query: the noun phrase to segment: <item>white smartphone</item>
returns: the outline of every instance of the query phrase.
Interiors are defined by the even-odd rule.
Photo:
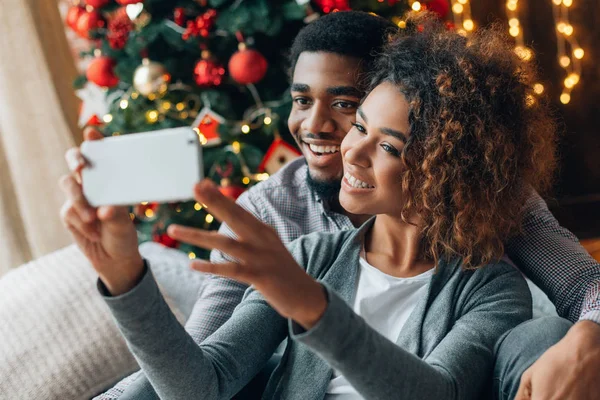
[[[203,177],[203,168],[201,147],[198,136],[192,128],[184,127],[106,138],[96,141],[84,141],[80,148],[82,154],[90,164],[82,170],[83,193],[91,206],[96,207],[103,205],[131,205],[143,202],[166,202],[183,201],[193,199],[193,188]]]

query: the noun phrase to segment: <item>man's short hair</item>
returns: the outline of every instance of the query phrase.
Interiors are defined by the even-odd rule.
[[[377,55],[387,40],[389,35],[398,31],[397,26],[385,18],[364,12],[352,11],[345,11],[327,14],[304,27],[295,38],[291,48],[290,59],[290,75],[292,77],[297,60],[302,52],[326,52],[358,58],[363,61],[361,65],[364,71],[369,71]]]

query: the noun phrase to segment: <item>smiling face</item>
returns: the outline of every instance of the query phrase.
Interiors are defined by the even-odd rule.
[[[409,106],[404,96],[394,84],[385,81],[372,90],[358,110],[356,121],[342,143],[341,150],[343,161],[344,176],[339,197],[341,206],[352,214],[385,214],[399,216],[403,205],[401,177],[403,170],[400,154],[408,138],[410,126],[408,120]]]
[[[310,179],[324,186],[330,184],[338,187],[342,175],[342,164],[340,152],[340,144],[355,120],[356,112],[362,94],[358,88],[357,81],[360,63],[358,59],[327,52],[302,52],[299,57],[295,66],[291,91],[293,106],[288,121],[288,127],[306,159],[309,169]]]

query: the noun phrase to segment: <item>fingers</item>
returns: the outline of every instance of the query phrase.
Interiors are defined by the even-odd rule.
[[[76,181],[74,176],[70,175],[65,175],[59,180],[59,185],[65,194],[71,207],[74,208],[84,222],[89,223],[93,222],[96,218],[96,210],[89,205],[83,194],[81,185]]]
[[[208,179],[205,179],[197,184],[194,190],[196,200],[206,205],[212,215],[214,215],[219,221],[224,222],[242,239],[250,242],[258,236],[262,236],[272,229],[258,220],[251,214],[238,205],[231,199],[225,196],[219,191],[214,183]]]
[[[102,133],[93,127],[86,127],[83,132],[84,140],[98,140],[103,139],[103,137]]]
[[[63,206],[61,210],[61,219],[64,225],[79,242],[79,236],[83,236],[88,240],[95,242],[100,240],[100,236],[97,230],[97,227],[95,223],[85,223],[71,202],[67,201]]]
[[[252,255],[250,248],[245,243],[241,243],[230,237],[222,235],[215,231],[207,231],[199,229],[173,224],[168,227],[167,232],[169,236],[176,240],[190,244],[210,250],[217,249],[239,260],[248,260]]]

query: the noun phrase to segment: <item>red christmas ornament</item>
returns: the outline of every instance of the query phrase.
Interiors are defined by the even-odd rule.
[[[129,34],[133,29],[135,27],[126,12],[126,7],[120,7],[113,15],[109,21],[107,39],[112,49],[122,49],[126,45]]]
[[[425,4],[427,9],[435,13],[442,19],[444,19],[448,14],[450,10],[450,6],[448,1],[446,0],[431,0]]]
[[[179,246],[179,242],[176,240],[172,238],[171,238],[168,234],[165,233],[161,234],[154,234],[153,237],[153,241],[157,242],[167,247],[173,248],[177,248]]]
[[[97,29],[102,28],[107,24],[99,11],[94,10],[84,12],[79,18],[77,22],[76,28],[76,32],[83,38],[90,39],[90,32]]]
[[[202,138],[201,141],[204,147],[212,147],[221,144],[222,141],[219,132],[219,128],[221,124],[225,123],[225,119],[221,116],[206,106],[199,113],[191,127],[198,129],[198,130]]]
[[[272,143],[269,148],[259,167],[259,171],[265,171],[271,175],[277,172],[281,168],[293,160],[301,156],[301,153],[294,147],[280,138],[276,138]]]
[[[77,29],[77,23],[81,15],[85,13],[86,12],[84,8],[79,6],[73,6],[68,9],[66,16],[65,22],[67,26],[76,31]]]
[[[258,83],[265,75],[268,68],[268,63],[264,56],[259,52],[255,50],[242,48],[232,56],[228,64],[229,72],[233,79],[240,84],[244,85]]]
[[[141,3],[144,1],[142,0],[116,0],[116,2],[120,5],[125,5]]]
[[[187,17],[186,19],[185,9],[182,7],[178,7],[174,9],[174,22],[179,26],[183,27],[186,23]]]
[[[211,30],[214,26],[217,16],[217,12],[212,9],[207,11],[202,15],[197,17],[194,21],[187,21],[187,27],[185,31],[182,35],[183,40],[187,40],[191,37],[196,37],[201,36],[205,38],[209,36]]]
[[[119,83],[119,79],[114,72],[114,68],[116,61],[112,58],[103,56],[95,58],[89,65],[86,72],[87,79],[99,86],[104,87],[111,87],[115,86]]]
[[[194,79],[197,85],[201,87],[205,87],[218,86],[222,83],[223,77],[225,73],[225,68],[221,65],[213,60],[207,59],[201,59],[196,65],[194,69]]]
[[[218,190],[224,195],[236,201],[240,195],[246,191],[245,187],[240,186],[230,183],[228,179],[224,179],[221,181],[221,185]]]
[[[446,21],[445,24],[446,29],[450,31],[456,30],[455,29],[455,25],[454,23],[450,21]]]
[[[85,0],[85,2],[87,5],[98,9],[103,7],[110,3],[110,0]]]
[[[351,10],[350,3],[349,5],[349,0],[316,0],[315,2],[318,7],[326,14],[331,12],[340,11],[346,11]]]
[[[102,120],[95,114],[85,123],[84,127],[85,126],[101,126],[104,124]]]

